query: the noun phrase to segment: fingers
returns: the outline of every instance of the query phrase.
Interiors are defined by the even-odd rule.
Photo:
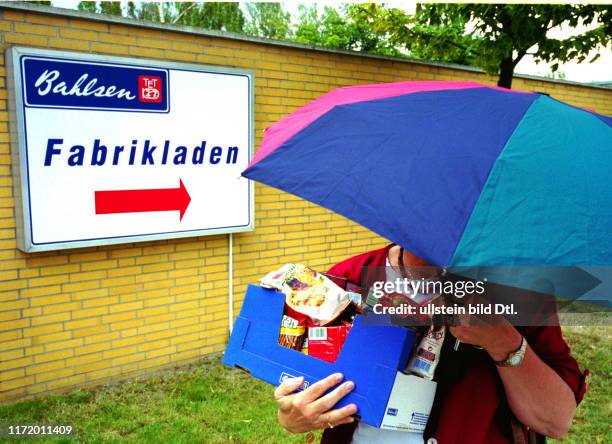
[[[342,420],[334,424],[335,423],[331,423],[334,427],[337,426],[351,423],[355,421],[355,418],[351,416],[348,416]]]
[[[352,381],[348,381],[330,391],[330,389],[339,384],[343,378],[343,374],[335,373],[319,381],[304,391],[294,393],[304,381],[303,377],[285,380],[275,391],[275,398],[278,404],[278,411],[279,421],[287,430],[300,431],[310,430],[351,423],[354,419],[350,416],[357,412],[357,406],[353,403],[338,409],[331,410],[336,404],[340,400],[354,389],[355,385]]]
[[[472,344],[471,339],[472,339],[470,333],[470,327],[458,326],[451,326],[449,329],[451,334],[456,338],[462,342],[466,344]]]
[[[330,424],[334,426],[351,422],[355,419],[351,417],[357,412],[357,406],[354,404],[350,404],[339,409],[332,410],[319,416],[319,420],[322,427],[327,428]]]
[[[335,373],[323,379],[312,385],[301,393],[302,398],[305,403],[309,403],[314,401],[321,397],[328,390],[341,382],[344,376],[340,373]]]
[[[459,313],[454,316],[454,325],[457,326],[469,326],[470,324],[471,315],[467,313]]]
[[[274,392],[274,396],[277,401],[281,398],[290,394],[294,392],[302,385],[304,381],[304,377],[300,377],[287,379],[280,385],[276,388]]]
[[[315,411],[319,413],[325,412],[333,408],[337,403],[341,399],[353,390],[355,384],[351,381],[347,381],[337,387],[332,391],[313,402],[312,406]]]

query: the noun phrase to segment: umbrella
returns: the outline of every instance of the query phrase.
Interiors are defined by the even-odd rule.
[[[612,259],[612,118],[566,104],[544,94],[516,91],[470,82],[402,82],[386,84],[353,86],[333,90],[294,112],[268,128],[260,147],[243,176],[296,195],[343,215],[438,266],[511,265],[610,265]]]

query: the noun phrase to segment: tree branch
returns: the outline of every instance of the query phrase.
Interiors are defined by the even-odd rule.
[[[188,11],[196,5],[196,3],[194,2],[190,4],[189,5],[189,6],[182,11],[172,22],[172,24],[176,24]]]

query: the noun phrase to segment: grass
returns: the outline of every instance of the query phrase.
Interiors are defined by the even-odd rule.
[[[201,361],[197,365],[181,368],[156,376],[104,387],[91,391],[78,391],[62,396],[52,396],[44,399],[19,402],[11,405],[0,406],[0,423],[22,423],[71,424],[75,426],[80,442],[97,443],[116,443],[123,442],[146,443],[260,443],[265,442],[302,443],[304,439],[287,434],[276,422],[276,409],[272,398],[273,387],[251,378],[243,372],[223,367],[217,354]],[[65,438],[48,441],[53,442],[71,442]]]
[[[572,428],[568,436],[561,440],[562,443],[584,443],[603,444],[612,443],[612,422],[610,418],[612,414],[612,327],[564,327],[564,336],[572,348],[572,352],[581,365],[589,369],[590,375],[587,381],[588,385],[588,391],[577,411]]]
[[[217,354],[192,366],[176,369],[160,375],[103,387],[92,391],[77,391],[69,394],[19,402],[0,406],[0,423],[25,424],[72,424],[77,429],[77,442],[96,443],[132,442],[137,443],[277,443],[288,444],[305,442],[305,435],[289,435],[276,423],[276,407],[272,397],[272,387],[249,377],[240,371],[223,367]],[[572,327],[565,329],[565,335],[579,361],[591,370],[588,394],[578,410],[572,431],[561,443],[612,443],[612,426],[609,419],[612,414],[612,391],[610,380],[612,370],[612,327]],[[74,442],[73,438],[54,438],[44,442]],[[0,439],[0,442],[21,442],[16,439]]]

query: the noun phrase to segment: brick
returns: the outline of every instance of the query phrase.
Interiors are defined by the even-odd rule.
[[[102,322],[100,316],[94,317],[89,317],[85,319],[73,320],[64,324],[64,328],[67,330],[77,330],[90,327],[97,326],[101,326]],[[101,330],[106,332],[106,329]]]
[[[21,378],[25,376],[25,370],[22,368],[12,370],[8,371],[3,371],[2,374],[2,380],[7,381],[14,379]]]
[[[109,32],[109,24],[101,22],[74,18],[70,20],[70,27],[81,29],[97,31],[104,32]]]
[[[75,291],[71,296],[71,300],[88,300],[106,297],[109,293],[108,289],[104,288],[97,288],[100,284],[96,281],[94,282],[90,282],[86,284],[79,285],[78,288],[82,288],[93,287],[93,289],[86,290],[80,291]]]
[[[76,338],[84,338],[83,341],[84,344],[89,344],[92,342],[87,340],[93,335],[108,332],[108,325],[97,325],[92,327],[82,328],[78,330],[73,330],[72,335]]]
[[[0,313],[6,311],[14,310],[24,308],[28,306],[28,301],[23,299],[19,300],[17,300],[9,302],[3,302],[0,306]]]
[[[127,311],[136,310],[142,308],[143,303],[140,301],[136,302],[133,302],[121,304],[117,304],[110,307],[110,313],[117,313],[123,311]]]
[[[203,45],[197,43],[177,41],[173,41],[172,44],[173,49],[180,51],[196,53],[200,53],[206,50]]]
[[[105,306],[96,307],[75,311],[71,314],[73,319],[79,319],[91,317],[97,317],[101,315],[107,314],[109,311],[109,307]]]
[[[130,320],[131,319],[135,319],[136,317],[136,312],[134,311],[127,311],[123,312],[110,315],[102,316],[102,322],[105,324],[109,324],[114,322]]]
[[[110,44],[108,43],[91,42],[91,50],[95,52],[115,54],[121,55],[125,55],[129,54],[129,47],[121,45]]]
[[[10,341],[4,342],[0,342],[0,350],[5,351],[21,348],[30,346],[31,342],[31,338],[24,338],[22,339],[17,339]]]
[[[2,18],[8,21],[24,21],[25,17],[25,16],[24,12],[18,11],[7,10],[3,10],[2,13]]]
[[[102,42],[111,43],[119,45],[135,45],[138,39],[134,36],[115,34],[99,33],[99,41]]]
[[[20,310],[11,310],[9,311],[4,311],[0,312],[0,323],[7,324],[11,321],[20,320],[21,316]]]
[[[112,332],[108,333],[95,335],[90,335],[86,336],[84,342],[86,345],[98,343],[104,343],[108,347],[109,342],[115,339],[119,338],[119,334],[116,332]]]
[[[115,348],[127,347],[128,346],[138,344],[145,342],[145,337],[143,336],[136,336],[134,337],[126,338],[115,340],[112,342],[112,347]]]
[[[172,45],[171,41],[163,39],[140,38],[138,38],[138,46],[163,49],[171,49]]]
[[[19,289],[24,288],[26,285],[26,281],[12,280],[10,281],[0,282],[0,291],[5,291]]]
[[[34,377],[26,377],[24,378],[15,379],[8,381],[0,381],[0,391],[10,390],[15,388],[22,387],[32,384],[34,381]]]
[[[10,360],[11,361],[0,361],[0,372],[7,370],[18,369],[16,368],[26,367],[31,364],[33,361],[32,357],[28,356],[23,358]]]
[[[112,366],[118,366],[128,364],[128,363],[139,362],[143,361],[145,358],[145,353],[136,353],[138,354],[133,354],[119,357],[115,358],[111,361]]]
[[[168,355],[170,355],[176,351],[176,346],[172,345],[170,346],[153,350],[146,353],[146,359],[155,358],[159,356]],[[167,358],[171,359],[170,357]]]
[[[54,276],[49,276],[29,279],[27,282],[29,287],[48,286],[53,285],[60,284],[68,282],[73,275],[70,276],[66,275],[58,275]]]
[[[6,341],[12,341],[17,339],[21,337],[21,332],[16,329],[18,328],[12,328],[12,326],[8,326],[10,327],[4,331],[0,331],[0,343],[2,343]]]
[[[7,361],[24,357],[24,353],[23,349],[19,348],[17,349],[10,350],[4,351],[0,351],[0,361]]]
[[[48,390],[54,390],[58,388],[62,388],[80,385],[85,381],[85,375],[74,375],[76,376],[65,377],[65,376],[59,379],[55,380],[50,380],[47,384]]]
[[[83,40],[92,41],[97,41],[98,37],[98,33],[94,31],[84,30],[79,29],[61,28],[60,31],[60,37],[71,39]]]
[[[101,343],[90,344],[81,346],[77,349],[75,351],[77,357],[87,355],[91,353],[95,353],[104,351],[110,349],[111,347],[110,343],[101,342]]]
[[[166,50],[165,53],[165,58],[169,59],[170,60],[176,60],[186,62],[196,62],[197,59],[196,54],[193,54],[188,52],[174,51],[170,50]]]
[[[121,286],[124,285],[132,284],[136,281],[134,276],[125,276],[127,277],[123,277],[115,278],[105,279],[101,281],[102,286],[107,287]]]
[[[131,55],[144,57],[151,58],[162,59],[164,55],[163,51],[159,49],[155,49],[139,47],[130,47],[129,52]]]
[[[140,256],[144,253],[141,247],[135,247],[137,248],[132,248],[126,249],[124,248],[116,250],[112,250],[108,252],[108,257],[111,258],[118,258],[127,257]]]
[[[70,319],[70,313],[63,312],[65,313],[58,313],[49,315],[32,317],[31,323],[32,327],[40,325],[51,324],[55,325]]]
[[[45,345],[45,348],[47,352],[58,350],[74,348],[81,346],[83,342],[82,338],[75,338],[77,339],[66,340],[59,342],[50,343]]]
[[[50,353],[39,354],[34,357],[34,361],[36,364],[59,360],[61,360],[72,357],[74,354],[74,349],[65,349],[63,350],[57,351]]]
[[[104,260],[92,262],[87,262],[80,264],[81,270],[86,271],[90,271],[108,269],[115,268],[117,265],[117,260],[112,259],[108,260]]]
[[[143,273],[154,273],[162,271],[170,270],[174,268],[174,263],[172,262],[163,262],[161,263],[156,263],[144,265],[142,268]]]
[[[135,267],[124,267],[113,269],[108,270],[108,277],[110,278],[123,276],[136,275],[142,273],[142,267],[138,266],[133,266]]]
[[[32,35],[26,35],[14,34],[10,33],[5,35],[5,41],[8,43],[28,45],[37,46],[48,46],[48,37],[44,36]]]
[[[92,371],[88,368],[87,370],[88,374],[86,376],[86,381],[94,380],[104,378],[109,378],[115,376],[121,372],[121,368],[111,368],[102,370]]]
[[[110,359],[122,356],[133,354],[137,351],[137,346],[131,346],[129,347],[122,347],[120,348],[114,347],[111,349],[103,352],[103,359]]]
[[[68,265],[62,265],[42,267],[40,273],[43,276],[47,276],[59,274],[72,273],[79,271],[80,267],[80,264],[70,264]]]
[[[34,375],[45,372],[50,372],[54,370],[62,369],[65,365],[65,363],[62,359],[58,361],[50,362],[42,364],[35,365],[29,366],[31,367],[26,368],[26,375]]]
[[[133,319],[133,320],[111,323],[110,327],[112,331],[122,331],[122,335],[125,336],[133,334],[137,334],[137,328],[145,324],[145,319]]]
[[[82,272],[76,273],[72,273],[70,276],[70,282],[72,283],[97,280],[107,278],[107,270],[97,270],[95,271]]]
[[[35,379],[37,383],[53,380],[57,380],[61,379],[65,380],[68,377],[74,374],[74,368],[63,368],[53,371],[46,371],[43,373],[39,373],[35,375]]]
[[[57,28],[52,26],[41,25],[26,23],[14,23],[14,33],[36,34],[48,36],[57,36]]]
[[[145,325],[138,328],[138,335],[146,334],[157,331],[164,330],[169,328],[169,322],[160,322],[155,324],[153,320],[149,320]],[[169,314],[164,316],[170,320],[171,320]]]

